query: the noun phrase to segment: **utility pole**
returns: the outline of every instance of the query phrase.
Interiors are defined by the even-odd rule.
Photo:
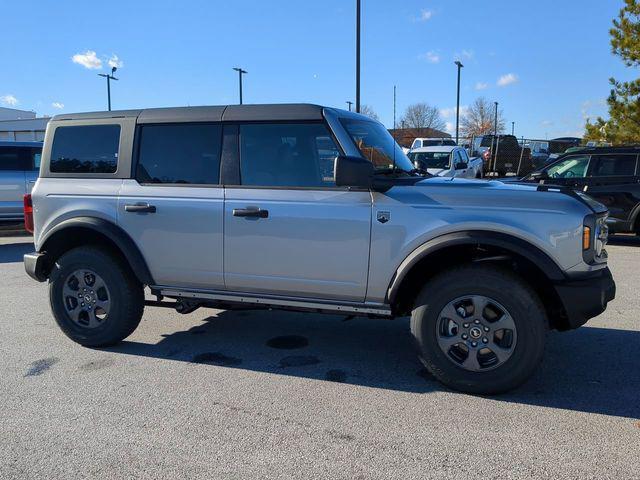
[[[454,63],[457,65],[457,86],[456,121],[456,144],[458,144],[459,136],[459,121],[460,99],[460,86],[461,68],[463,68],[463,64],[459,60]]]
[[[360,113],[361,108],[360,89],[360,60],[361,38],[361,0],[356,0],[356,112]]]
[[[512,135],[514,135],[515,123],[516,122],[512,121]]]
[[[353,103],[352,101],[346,101],[346,102],[348,106],[348,111],[352,111],[352,107]]]
[[[497,126],[498,118],[498,101],[494,102],[495,106],[494,126],[494,136],[498,137],[497,136]]]
[[[233,70],[237,71],[239,76],[239,104],[242,105],[243,103],[242,76],[243,74],[247,74],[248,72],[239,67],[234,67]]]
[[[107,85],[108,107],[108,111],[111,111],[111,102],[110,85],[110,81],[112,80],[116,81],[119,79],[114,76],[114,74],[117,69],[117,67],[112,67],[111,74],[98,74],[98,76],[105,77],[107,81]]]

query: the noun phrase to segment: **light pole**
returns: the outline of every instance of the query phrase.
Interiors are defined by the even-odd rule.
[[[459,60],[454,62],[457,66],[457,86],[456,121],[456,144],[458,144],[459,136],[459,120],[460,98],[460,86],[461,68],[463,68],[463,64]]]
[[[234,67],[233,70],[238,72],[239,78],[239,104],[242,105],[243,103],[243,99],[242,80],[242,76],[243,74],[247,74],[248,72],[239,67]]]
[[[514,135],[515,123],[516,122],[512,121],[512,135]]]
[[[346,102],[348,106],[348,111],[352,111],[352,107],[353,103],[352,101],[346,101]]]
[[[360,113],[361,102],[360,101],[360,55],[361,35],[361,0],[356,0],[356,112]]]
[[[495,106],[494,126],[494,137],[497,137],[497,133],[498,111],[498,101],[494,102]]]
[[[119,79],[114,76],[114,74],[117,69],[117,67],[112,67],[111,74],[98,74],[98,76],[105,77],[107,81],[107,86],[108,106],[108,110],[111,111],[111,104],[110,85],[110,81],[113,80],[117,81]]]

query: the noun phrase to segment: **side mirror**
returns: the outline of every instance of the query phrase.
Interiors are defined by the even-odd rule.
[[[548,173],[544,170],[540,170],[542,171],[537,171],[533,172],[530,174],[530,178],[537,181],[541,180],[545,180],[549,179]]]
[[[466,162],[459,162],[455,164],[455,168],[456,170],[460,170],[468,168],[468,163]]]
[[[337,156],[334,163],[335,173],[335,180],[336,186],[343,186],[363,188],[371,188],[375,168],[371,162],[361,157],[349,156]]]

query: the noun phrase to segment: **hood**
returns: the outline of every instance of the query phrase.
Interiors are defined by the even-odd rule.
[[[451,170],[447,168],[427,168],[427,172],[432,175],[437,176],[443,176]]]

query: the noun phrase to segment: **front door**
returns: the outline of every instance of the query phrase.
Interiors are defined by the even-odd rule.
[[[587,181],[587,173],[589,169],[591,156],[577,154],[566,157],[550,166],[546,170],[548,178],[544,183],[569,187],[577,189],[582,189]]]
[[[118,202],[118,222],[132,238],[142,252],[156,284],[189,288],[224,289],[223,266],[223,214],[224,192],[219,180],[222,128],[222,124],[185,124],[143,125],[137,129],[138,156],[135,168],[135,178],[123,181]]]
[[[357,191],[335,187],[333,165],[339,151],[326,126],[321,123],[240,124],[240,185],[227,187],[225,191],[224,236],[225,287],[231,291],[354,301],[363,301],[366,293],[370,238],[371,212],[371,196],[369,191]]]

